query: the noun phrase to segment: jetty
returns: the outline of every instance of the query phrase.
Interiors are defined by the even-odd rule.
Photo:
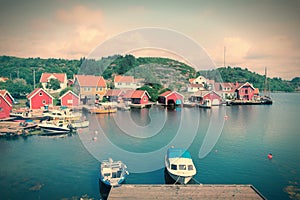
[[[108,196],[108,200],[129,199],[159,199],[163,200],[168,199],[206,199],[251,199],[260,200],[265,198],[254,186],[250,185],[245,185],[209,184],[205,184],[175,185],[167,185],[169,184],[159,185],[154,184],[150,185],[138,184],[134,185],[128,184],[124,184],[119,187],[112,188]]]

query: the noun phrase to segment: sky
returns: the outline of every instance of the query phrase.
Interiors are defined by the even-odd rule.
[[[300,39],[299,35],[300,29],[299,23],[300,17],[300,1],[296,0],[285,1],[281,0],[190,0],[184,1],[180,0],[163,0],[157,1],[129,0],[125,1],[119,0],[87,0],[83,1],[77,0],[0,0],[0,55],[24,57],[79,59],[83,57],[87,57],[100,45],[109,40],[128,31],[150,27],[156,27],[162,29],[171,30],[185,36],[204,49],[207,54],[218,67],[224,66],[224,56],[226,66],[246,68],[259,74],[263,74],[266,66],[268,70],[268,77],[279,77],[288,80],[300,75]],[[151,56],[174,57],[174,52],[168,53],[168,49],[160,50],[149,50],[145,49],[130,51],[136,56]],[[138,41],[145,39],[142,35],[132,35],[133,40]],[[168,37],[158,39],[162,42],[171,41]],[[191,48],[187,54],[198,56]],[[171,43],[182,43],[178,45],[184,46],[184,42],[172,40]],[[181,59],[185,59],[183,55],[175,55]],[[118,46],[127,44],[121,42]]]

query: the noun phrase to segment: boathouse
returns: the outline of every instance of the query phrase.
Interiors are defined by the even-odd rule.
[[[108,100],[110,102],[120,102],[124,93],[122,90],[118,89],[111,89],[107,91],[105,95],[105,96]]]
[[[170,105],[180,105],[182,104],[184,100],[184,96],[181,94],[175,91],[167,91],[159,95],[158,99],[158,103],[169,106]]]
[[[70,90],[69,90],[65,93],[59,98],[61,102],[61,106],[71,107],[78,106],[80,101],[79,98],[79,96],[72,91]]]
[[[248,82],[244,83],[236,83],[236,91],[235,89],[237,99],[242,100],[253,100],[256,95],[257,95],[257,91],[256,88],[252,87],[254,86]]]
[[[53,105],[53,97],[43,89],[41,88],[36,88],[28,95],[27,96],[27,97],[29,104],[30,109],[40,109],[46,106]]]
[[[209,99],[211,101],[212,105],[220,105],[222,102],[222,96],[216,92],[214,91],[199,91],[197,92],[192,95],[191,96],[191,101],[194,102],[202,102],[204,100]]]
[[[148,92],[143,90],[137,90],[135,91],[134,91],[131,97],[131,103],[134,104],[148,104],[149,102],[149,100],[150,96]]]
[[[12,109],[13,99],[9,92],[5,90],[0,90],[0,119],[8,118],[10,115],[10,113]]]

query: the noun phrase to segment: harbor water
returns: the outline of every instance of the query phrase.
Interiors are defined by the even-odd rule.
[[[149,109],[137,109],[129,111],[119,111],[115,114],[105,115],[85,114],[90,121],[90,126],[86,129],[80,129],[77,134],[64,137],[57,137],[37,136],[0,138],[0,191],[1,199],[72,199],[86,196],[96,199],[102,198],[101,187],[99,180],[99,169],[100,161],[109,157],[122,160],[127,164],[130,173],[125,184],[166,184],[164,169],[164,156],[162,152],[166,153],[165,149],[171,146],[188,147],[198,172],[189,184],[251,184],[261,192],[267,199],[300,199],[300,125],[299,121],[300,115],[300,93],[277,93],[271,95],[274,101],[273,105],[253,105],[213,107],[212,109],[190,108],[179,108],[172,110],[155,106]],[[273,155],[272,159],[267,158],[269,153]]]

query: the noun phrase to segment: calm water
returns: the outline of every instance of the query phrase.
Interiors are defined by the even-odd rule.
[[[1,199],[56,199],[80,197],[86,194],[96,199],[100,198],[99,174],[98,169],[100,160],[110,157],[124,160],[128,166],[130,173],[125,183],[132,184],[164,184],[163,156],[160,151],[172,145],[179,146],[188,146],[198,171],[192,184],[202,183],[207,184],[253,184],[267,199],[286,199],[293,198],[293,192],[299,192],[300,174],[300,120],[300,94],[273,94],[274,104],[270,106],[237,106],[217,108],[206,110],[195,108],[186,108],[170,111],[160,108],[145,109],[128,112],[119,112],[114,115],[87,116],[91,123],[88,129],[80,130],[78,134],[62,138],[53,138],[37,136],[0,139],[0,191]],[[198,157],[201,146],[204,142],[208,132],[211,136],[210,140],[216,142],[209,154],[202,158]],[[209,129],[218,132],[218,127],[222,127],[222,132],[220,136],[210,134]],[[224,119],[224,115],[229,116],[223,126],[219,119]],[[273,154],[272,161],[267,158],[268,152]]]

